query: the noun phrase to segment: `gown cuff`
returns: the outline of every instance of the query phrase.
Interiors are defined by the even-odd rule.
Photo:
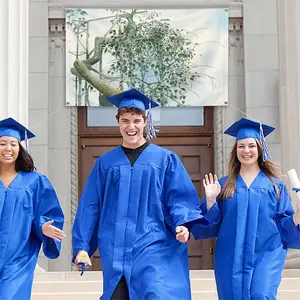
[[[45,223],[44,220],[42,222],[41,220],[39,224],[36,228],[36,232],[39,238],[42,243],[43,253],[44,251],[45,256],[51,259],[54,259],[58,257],[60,253],[61,243],[62,242],[58,242],[51,238],[50,238],[43,234],[42,229],[43,224]]]
[[[43,236],[42,244],[43,246],[43,251],[46,256],[51,259],[55,259],[55,258],[59,257],[61,246],[61,242],[59,242],[55,240],[44,235]]]
[[[208,212],[206,209],[206,211],[203,215],[206,220],[208,221],[210,226],[212,226],[218,224],[220,220],[220,211],[217,202],[215,202],[213,206],[212,206]]]
[[[284,218],[281,222],[282,222],[281,225],[284,229],[285,231],[289,233],[289,237],[291,240],[295,239],[299,239],[300,235],[300,227],[299,225],[295,225],[292,214],[289,216]]]

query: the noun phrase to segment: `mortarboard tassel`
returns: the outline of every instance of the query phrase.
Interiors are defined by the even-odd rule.
[[[260,140],[262,147],[262,155],[263,161],[266,161],[271,160],[271,156],[268,150],[266,141],[264,135],[262,125],[260,122]]]
[[[29,152],[29,148],[28,139],[27,130],[25,130],[25,144],[27,152]]]
[[[147,116],[146,129],[146,136],[147,140],[149,140],[155,138],[156,138],[156,133],[159,131],[155,128],[152,116],[151,107],[151,102],[149,102],[149,108]]]
[[[81,262],[76,264],[79,266],[81,266],[81,275],[80,273],[81,277],[84,273],[87,267],[87,265],[88,264],[84,263]]]

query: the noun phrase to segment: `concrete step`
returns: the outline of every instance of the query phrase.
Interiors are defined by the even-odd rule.
[[[80,276],[80,272],[76,271],[70,271],[66,272],[47,272],[35,273],[34,282],[45,281],[91,281],[95,280],[97,281],[102,280],[102,271],[89,271],[85,272],[83,276]],[[214,279],[214,274],[213,270],[190,270],[190,279],[199,278],[210,278]],[[284,269],[282,274],[282,278],[300,278],[300,269]]]
[[[83,276],[80,276],[80,272],[74,271],[70,271],[72,272],[47,272],[35,273],[34,280],[34,282],[45,282],[52,281],[50,282],[57,281],[61,282],[64,281],[102,281],[102,272],[98,271],[89,271],[85,272]],[[214,279],[214,274],[212,270],[199,270],[194,271],[190,271],[190,277],[193,278],[207,278]],[[299,272],[299,276],[300,278],[300,274]]]
[[[102,272],[87,272],[81,277],[79,272],[45,272],[43,273],[36,273],[33,286],[33,291],[32,300],[53,300],[55,296],[55,300],[75,300],[79,299],[90,300],[99,300],[99,298],[102,293]],[[202,270],[200,271],[190,271],[190,274],[193,300],[217,300],[216,285],[215,286],[214,274],[212,270]],[[295,270],[291,269],[289,270],[285,269],[283,273],[283,276],[278,295],[278,300],[300,300],[300,269]]]
[[[99,300],[99,293],[85,292],[86,293],[37,293],[32,295],[31,300],[54,300],[52,299],[59,300]],[[192,300],[218,300],[216,291],[199,291],[192,293]],[[296,291],[280,291],[278,294],[277,300],[299,300],[300,294],[300,290]]]
[[[33,287],[33,293],[49,293],[54,292],[58,293],[65,292],[79,292],[81,293],[87,291],[91,292],[95,292],[102,293],[102,281],[88,281],[63,281],[59,282],[55,281],[34,282]],[[192,291],[216,291],[216,286],[214,279],[200,278],[193,278],[191,281],[191,285]],[[300,286],[300,278],[283,278],[280,286],[278,290],[297,290]]]

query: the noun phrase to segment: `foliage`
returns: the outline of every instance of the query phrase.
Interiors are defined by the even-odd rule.
[[[67,26],[72,29],[73,32],[76,33],[83,33],[86,29],[87,25],[85,21],[85,17],[87,14],[88,13],[81,8],[73,8],[71,9],[66,9],[67,22]]]
[[[160,18],[157,12],[140,11],[134,10],[130,12],[119,10],[111,11],[117,15],[112,19],[113,29],[108,33],[108,38],[103,41],[102,50],[105,53],[109,53],[114,57],[109,67],[108,74],[112,76],[120,76],[119,82],[120,82],[119,88],[124,90],[124,87],[134,87],[161,103],[162,106],[167,106],[169,100],[176,101],[178,105],[184,105],[185,103],[187,89],[191,81],[195,81],[200,75],[192,69],[196,67],[192,62],[195,55],[195,46],[186,36],[182,30],[174,29],[170,26],[170,20]]]

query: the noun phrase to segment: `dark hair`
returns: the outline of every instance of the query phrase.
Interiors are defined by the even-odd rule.
[[[34,165],[34,164],[33,160],[31,156],[23,147],[19,142],[19,153],[17,159],[15,163],[15,169],[18,173],[19,171],[30,172],[36,170],[36,168]]]
[[[240,170],[241,164],[237,156],[237,143],[236,141],[231,151],[228,170],[228,178],[219,196],[219,199],[227,199],[232,197],[235,191],[236,187],[236,181]],[[279,200],[279,193],[278,188],[273,179],[274,178],[280,179],[280,172],[278,166],[274,162],[270,161],[263,161],[262,156],[262,146],[259,140],[255,139],[258,149],[258,163],[259,167],[266,175],[271,181],[273,183],[278,200]]]
[[[145,122],[147,118],[144,111],[136,107],[121,107],[123,108],[119,108],[116,116],[117,121],[119,121],[119,119],[123,114],[128,113],[140,115],[142,115]]]

